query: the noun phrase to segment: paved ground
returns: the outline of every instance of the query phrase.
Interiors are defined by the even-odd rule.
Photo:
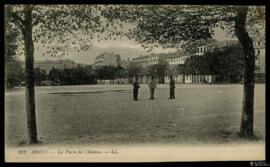
[[[90,145],[94,143],[164,143],[178,143],[191,144],[212,143],[216,144],[223,143],[254,142],[263,142],[265,138],[265,84],[259,84],[255,86],[255,133],[259,139],[255,140],[245,140],[238,137],[237,132],[239,131],[241,114],[242,96],[242,85],[197,85],[188,84],[184,85],[177,85],[175,100],[168,100],[169,93],[168,85],[158,85],[155,100],[148,100],[149,96],[149,92],[146,85],[142,85],[139,94],[139,101],[133,101],[132,96],[132,85],[126,85],[65,86],[45,87],[36,87],[36,94],[37,122],[39,139],[46,144],[75,144]],[[24,92],[24,88],[16,88],[5,92],[5,112],[6,144],[15,146],[25,140],[26,128],[26,121]]]

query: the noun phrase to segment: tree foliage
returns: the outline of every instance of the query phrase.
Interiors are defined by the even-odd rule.
[[[16,86],[19,86],[24,80],[24,71],[21,65],[18,61],[14,60],[15,61],[9,61],[5,63],[5,80],[6,88],[12,88]]]
[[[32,12],[32,22],[33,28],[32,32],[33,36],[33,40],[37,47],[45,51],[43,54],[54,56],[62,56],[68,54],[67,49],[71,49],[78,52],[88,50],[92,45],[92,40],[97,37],[99,41],[102,36],[94,34],[102,34],[105,30],[102,25],[104,24],[102,19],[100,15],[101,6],[97,5],[31,5],[30,8]],[[12,25],[16,26],[18,30],[25,30],[25,5],[9,5],[5,7],[10,11]],[[18,43],[22,44],[23,42],[22,35],[18,39]],[[20,47],[18,53],[19,54],[23,54],[24,48]]]
[[[18,44],[16,42],[17,39],[19,34],[18,30],[13,27],[10,23],[7,23],[5,29],[5,62],[9,62],[13,61],[17,59],[16,55],[16,51],[18,47]]]
[[[16,50],[18,47],[17,40],[19,33],[18,29],[15,28],[12,24],[10,16],[10,12],[8,9],[5,13],[5,59],[5,82],[6,88],[11,88],[19,85],[23,80],[24,76],[23,71],[21,65],[17,60]]]
[[[46,81],[47,79],[46,71],[38,68],[35,68],[35,83],[39,85],[40,85],[42,81]]]
[[[160,62],[160,63],[149,66],[147,70],[148,70],[147,73],[148,71],[148,76],[152,76],[156,78],[158,78],[158,82],[160,83],[164,83],[164,79],[166,72],[168,66],[166,62]]]
[[[80,85],[95,84],[95,77],[96,77],[91,67],[87,66],[83,67],[79,66],[78,67],[69,69],[54,69],[56,68],[51,69],[48,75],[47,76],[48,80],[52,81],[61,85]]]
[[[232,83],[236,82],[240,82],[243,76],[244,66],[244,54],[240,45],[241,44],[235,44],[235,45],[223,47],[221,48],[217,48],[210,52],[206,52],[203,56],[193,56],[186,60],[185,64],[181,65],[178,68],[178,72],[181,74],[190,75],[213,75],[217,76],[217,80],[220,82],[228,82]]]
[[[94,71],[96,75],[97,78],[100,79],[108,79],[106,80],[111,79],[122,78],[126,76],[127,74],[124,69],[124,68],[120,66],[115,66],[107,65],[105,66],[101,66],[97,67]]]
[[[104,11],[102,11],[103,16],[110,20],[112,24],[117,24],[130,23],[134,26],[125,34],[130,38],[134,38],[137,42],[141,43],[143,47],[151,49],[155,47],[174,48],[179,48],[184,47],[192,51],[197,46],[211,41],[214,29],[218,27],[226,30],[231,36],[235,36],[234,22],[237,14],[237,10],[242,6],[219,6],[209,5],[205,6],[199,5],[120,5],[116,6],[108,6]],[[249,31],[258,34],[259,30],[264,28],[260,25],[264,25],[265,11],[264,7],[251,7],[248,14],[247,25]]]

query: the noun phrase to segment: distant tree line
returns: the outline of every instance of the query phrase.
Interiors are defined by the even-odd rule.
[[[55,83],[55,84],[64,85],[74,85],[91,84],[95,84],[95,74],[94,74],[91,66],[87,66],[83,67],[81,66],[79,66],[75,68],[70,68],[60,69],[52,68],[47,75],[44,70],[39,69],[35,69],[35,81],[37,85],[39,85],[43,82],[41,81],[51,81]]]
[[[158,79],[158,83],[164,83],[164,77],[167,75],[215,75],[217,82],[224,83],[236,83],[241,81],[243,74],[244,67],[243,52],[239,43],[231,46],[215,49],[210,52],[206,52],[203,56],[192,56],[186,60],[184,64],[177,65],[174,69],[171,69],[166,62],[161,62],[145,68],[132,63],[124,69],[122,66],[101,66],[93,69],[91,65],[85,66],[79,66],[75,68],[67,69],[59,69],[53,68],[47,74],[45,70],[37,68],[35,70],[35,85],[42,85],[46,81],[51,81],[55,84],[60,85],[73,85],[96,84],[98,80],[112,80],[120,78],[130,79],[136,75],[143,76],[153,76]],[[6,83],[7,87],[12,87],[20,85],[24,78],[24,71],[18,62],[10,58],[6,64]]]
[[[16,86],[19,86],[22,81],[24,81],[24,71],[23,69],[17,60],[13,60],[15,61],[7,61],[5,64],[5,86],[7,89],[12,88]]]
[[[119,78],[126,78],[127,76],[127,72],[123,67],[119,66],[113,66],[108,65],[104,66],[96,67],[94,70],[95,75],[97,79],[101,79],[108,80]]]

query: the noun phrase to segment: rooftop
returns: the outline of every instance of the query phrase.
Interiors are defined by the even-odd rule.
[[[135,58],[131,59],[133,60],[137,60],[149,58],[149,56],[145,55],[147,56],[142,56]]]

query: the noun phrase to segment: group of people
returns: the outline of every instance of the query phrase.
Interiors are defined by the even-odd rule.
[[[155,89],[157,89],[157,87],[154,77],[152,76],[148,83],[149,88],[150,92],[150,98],[148,99],[152,100],[156,98],[154,98]],[[140,86],[139,83],[138,78],[139,77],[135,76],[135,79],[133,83],[133,98],[136,102],[138,99],[138,95]],[[170,92],[169,96],[170,95],[169,99],[175,99],[175,83],[172,76],[170,76]]]

